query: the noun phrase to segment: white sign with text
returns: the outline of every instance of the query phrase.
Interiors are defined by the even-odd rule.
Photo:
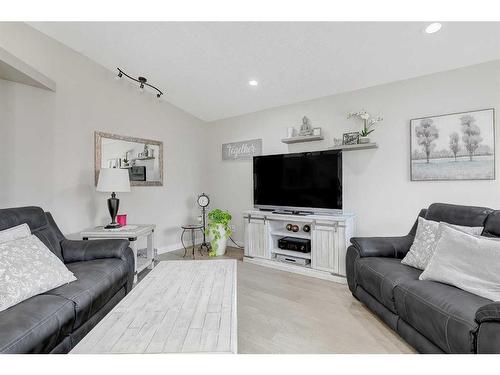
[[[261,155],[262,151],[262,139],[254,139],[252,140],[243,141],[224,144],[222,146],[222,160],[237,160],[252,159],[253,156]]]

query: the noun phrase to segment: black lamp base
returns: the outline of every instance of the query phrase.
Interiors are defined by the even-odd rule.
[[[111,223],[107,225],[103,228],[108,229],[114,229],[119,228],[122,226],[118,223]]]
[[[108,209],[112,220],[111,223],[106,226],[105,225],[105,229],[110,229],[119,228],[120,226],[121,225],[116,222],[116,217],[118,212],[119,206],[119,200],[120,199],[116,198],[116,194],[114,192],[110,195],[112,196],[107,201]]]

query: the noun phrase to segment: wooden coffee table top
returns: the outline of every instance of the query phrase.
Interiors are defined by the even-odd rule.
[[[186,352],[190,353],[207,352],[237,353],[236,278],[236,260],[220,260],[162,261],[73,349],[70,353],[173,353]]]

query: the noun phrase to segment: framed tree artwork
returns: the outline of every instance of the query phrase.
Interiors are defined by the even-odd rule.
[[[494,108],[413,119],[410,122],[410,172],[412,181],[466,180],[495,180],[495,144],[494,127],[495,119]]]

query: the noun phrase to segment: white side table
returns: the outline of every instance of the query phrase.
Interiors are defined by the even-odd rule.
[[[133,251],[134,255],[134,283],[137,283],[137,274],[146,268],[150,269],[154,268],[155,253],[154,244],[154,231],[156,226],[152,224],[142,224],[138,225],[127,225],[123,227],[111,230],[100,227],[91,228],[81,232],[80,234],[83,240],[96,239],[126,239],[130,241],[130,247]],[[146,259],[137,257],[137,239],[142,237],[147,237],[147,255]]]

